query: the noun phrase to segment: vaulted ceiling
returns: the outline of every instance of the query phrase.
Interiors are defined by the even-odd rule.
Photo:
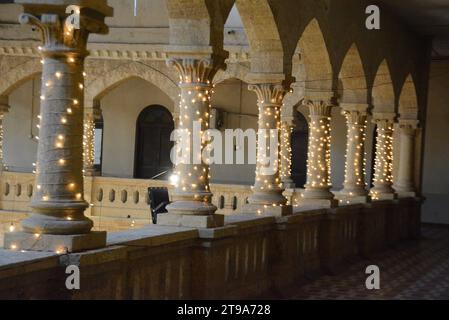
[[[434,41],[433,46],[433,57],[437,59],[449,59],[449,0],[380,0],[378,1],[407,23],[412,30],[423,36],[427,36],[432,37]]]

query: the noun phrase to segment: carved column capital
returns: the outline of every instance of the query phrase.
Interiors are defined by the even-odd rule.
[[[399,120],[398,126],[401,131],[402,134],[411,135],[415,135],[416,131],[419,126],[419,121],[417,120]]]
[[[313,117],[330,117],[331,115],[333,104],[331,101],[321,100],[312,100],[304,99],[302,103],[309,108],[310,116]]]
[[[102,0],[91,1],[89,6],[82,6],[63,4],[57,5],[49,4],[48,12],[42,12],[43,10],[33,2],[21,1],[25,12],[18,17],[21,24],[28,24],[39,30],[42,36],[43,45],[40,49],[43,56],[59,54],[65,55],[69,52],[83,58],[88,55],[86,48],[87,40],[90,33],[107,34],[108,28],[104,22],[105,16],[112,16],[113,9],[106,5],[106,1]]]
[[[266,106],[278,106],[282,105],[284,96],[288,92],[281,83],[276,84],[266,83],[261,84],[250,84],[248,87],[249,90],[255,92],[257,96],[259,105]]]
[[[343,104],[339,106],[342,108],[342,115],[346,117],[347,123],[350,125],[364,125],[366,121],[367,115],[368,105],[364,104]]]
[[[207,84],[212,86],[212,81],[218,70],[225,69],[226,66],[224,62],[224,58],[220,56],[210,56],[208,57],[172,57],[167,60],[167,66],[175,68],[179,75],[180,85],[190,85],[194,86],[200,84]]]
[[[385,129],[383,130],[392,129],[393,125],[395,121],[396,115],[395,113],[374,113],[373,116],[372,123],[377,125],[379,129]]]

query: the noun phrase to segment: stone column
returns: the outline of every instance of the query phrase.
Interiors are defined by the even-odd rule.
[[[291,177],[292,161],[292,157],[291,138],[294,125],[293,124],[293,119],[286,120],[281,120],[281,149],[280,153],[281,165],[281,170],[280,174],[282,183],[285,189],[293,189],[296,187],[294,182]]]
[[[101,173],[97,171],[94,166],[95,156],[95,124],[97,120],[101,119],[101,109],[99,103],[99,101],[95,101],[93,108],[86,109],[84,115],[84,127],[83,142],[84,150],[83,154],[84,160],[84,176],[97,176]]]
[[[414,177],[415,147],[415,139],[418,122],[417,120],[399,120],[400,140],[400,156],[399,161],[398,176],[394,185],[394,188],[400,197],[415,197],[416,193]]]
[[[223,58],[207,56],[175,56],[167,61],[168,65],[175,68],[179,75],[180,80],[179,85],[181,92],[179,111],[179,120],[177,128],[179,133],[187,133],[191,144],[189,147],[185,145],[178,145],[177,148],[183,148],[189,155],[189,159],[185,159],[176,165],[175,170],[178,180],[173,193],[174,202],[167,207],[168,213],[159,217],[158,224],[167,225],[174,225],[203,228],[218,227],[224,225],[224,216],[214,214],[217,209],[211,202],[212,195],[209,185],[209,164],[204,162],[202,158],[202,151],[206,145],[202,138],[200,148],[195,148],[196,136],[200,138],[209,127],[211,104],[211,96],[213,89],[212,81],[217,71],[225,66]],[[194,132],[194,123],[196,123],[201,132]]]
[[[307,181],[304,192],[302,194],[300,204],[302,206],[336,207],[339,202],[335,200],[332,192],[330,192],[331,184],[331,113],[333,105],[329,102],[321,100],[304,100],[309,109],[310,114],[308,155],[307,166]]]
[[[83,190],[83,135],[84,95],[84,60],[87,55],[86,44],[89,33],[107,33],[107,27],[104,23],[104,17],[112,15],[112,9],[106,5],[106,1],[89,1],[89,8],[79,6],[74,9],[80,16],[79,26],[66,22],[74,18],[65,13],[66,5],[55,5],[50,0],[48,6],[35,6],[31,0],[30,5],[24,4],[25,13],[21,15],[19,22],[32,25],[42,31],[43,45],[40,50],[43,61],[40,120],[40,136],[38,147],[35,189],[31,203],[32,215],[22,222],[23,233],[6,235],[5,245],[24,250],[35,250],[65,252],[71,252],[100,247],[105,245],[106,236],[104,232],[91,232],[94,223],[83,214],[88,205],[84,199]],[[42,14],[43,8],[50,12]]]
[[[259,111],[258,132],[257,153],[256,180],[253,189],[253,193],[248,200],[249,205],[243,210],[254,213],[262,213],[274,215],[284,215],[291,214],[291,206],[287,206],[287,200],[283,195],[284,190],[280,176],[280,159],[281,139],[280,135],[281,123],[281,108],[283,103],[283,99],[287,91],[282,83],[262,83],[249,85],[249,89],[255,92],[257,96]]]
[[[393,128],[396,114],[392,113],[375,113],[373,116],[373,123],[376,124],[377,139],[376,148],[374,172],[374,178],[373,182],[374,186],[370,191],[370,194],[373,200],[380,200],[395,199],[396,195],[392,187],[393,178],[392,174],[393,170]]]
[[[368,105],[359,104],[341,104],[342,114],[346,117],[347,127],[347,146],[346,153],[345,176],[344,187],[338,197],[341,202],[352,203],[366,203],[369,199],[365,181],[365,165],[366,167],[365,152],[366,131],[367,123],[367,113]]]
[[[4,168],[4,160],[3,147],[4,135],[3,120],[5,116],[9,111],[10,107],[8,103],[8,97],[0,96],[0,172],[2,172]]]

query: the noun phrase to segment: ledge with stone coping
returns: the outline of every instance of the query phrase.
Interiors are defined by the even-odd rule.
[[[385,244],[385,239],[371,239],[385,236],[386,229],[391,233],[409,232],[400,237],[391,237],[396,241],[405,240],[415,234],[418,207],[413,207],[414,202],[410,201],[409,206],[403,206],[402,202],[387,201],[373,205],[357,205],[343,206],[336,209],[313,209],[301,207],[294,215],[282,217],[260,216],[251,214],[225,216],[225,227],[213,229],[200,229],[170,226],[150,225],[143,228],[107,234],[107,247],[78,253],[59,255],[53,253],[0,251],[0,298],[37,299],[47,298],[66,299],[157,299],[250,298],[259,297],[272,291],[281,292],[292,286],[296,286],[305,278],[336,270],[336,266],[346,264],[356,254],[369,254],[372,249],[380,250],[379,241]],[[65,289],[66,265],[78,265],[81,271],[81,291],[69,291]],[[380,216],[399,216],[406,229],[397,224],[398,219],[386,219],[384,224],[378,224],[377,229],[371,228],[372,223]],[[377,232],[365,232],[359,225],[372,229]]]

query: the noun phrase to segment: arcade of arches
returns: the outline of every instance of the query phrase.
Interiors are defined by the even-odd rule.
[[[141,288],[112,295],[113,287],[81,292],[79,297],[140,298],[248,297],[263,293],[274,285],[282,287],[314,270],[331,270],[352,255],[368,255],[400,240],[419,237],[420,221],[448,224],[449,175],[447,91],[449,81],[447,60],[430,61],[430,43],[413,32],[389,10],[382,10],[382,29],[368,31],[365,26],[367,2],[346,0],[236,0],[198,1],[154,0],[140,3],[137,17],[123,0],[94,0],[81,7],[81,29],[68,29],[61,7],[71,1],[45,1],[48,6],[34,5],[32,0],[0,5],[0,246],[0,267],[12,261],[32,261],[74,251],[89,256],[96,249],[100,259],[110,251],[141,243],[147,245],[145,259],[159,259],[160,265],[136,271],[151,274],[157,267],[163,279],[174,277],[170,287],[158,292]],[[266,175],[259,160],[257,165],[172,165],[170,135],[175,127],[191,131],[193,120],[201,120],[202,129],[280,129],[277,172]],[[158,226],[150,226],[148,187],[168,187],[171,201],[167,214],[160,215]],[[202,263],[208,254],[191,244],[217,244],[217,261]],[[188,284],[197,262],[207,280]],[[119,257],[114,250],[113,258],[131,264],[130,248]],[[120,282],[114,273],[110,286],[134,286],[131,280]],[[174,254],[168,258],[154,248],[159,245]],[[167,180],[172,173],[180,178],[175,187]],[[221,271],[228,288],[213,275]],[[273,237],[277,237],[282,249],[272,248]],[[8,291],[0,279],[0,297]],[[199,257],[195,263],[189,260],[194,251]],[[253,257],[253,270],[244,255]],[[31,255],[22,259],[21,251]]]

